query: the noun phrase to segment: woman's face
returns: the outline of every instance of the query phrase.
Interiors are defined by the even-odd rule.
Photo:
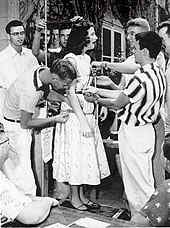
[[[95,33],[94,27],[90,27],[88,30],[88,34],[89,42],[85,48],[87,52],[87,50],[90,50],[95,48],[95,46],[96,42],[98,38]]]

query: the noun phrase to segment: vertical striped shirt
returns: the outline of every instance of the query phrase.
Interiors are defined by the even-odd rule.
[[[153,123],[157,118],[159,114],[161,108],[163,107],[165,99],[166,83],[165,77],[162,71],[156,62],[145,65],[135,72],[134,76],[123,90],[124,94],[129,97],[130,102],[122,109],[118,112],[118,116],[122,121],[128,125],[133,126],[141,126],[147,123]]]

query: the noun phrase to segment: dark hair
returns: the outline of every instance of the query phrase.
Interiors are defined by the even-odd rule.
[[[59,31],[59,35],[60,35],[62,30],[69,29],[73,28],[72,27],[72,24],[70,22],[66,22],[64,23],[60,23],[58,26]]]
[[[149,32],[145,32],[139,33],[135,35],[136,41],[139,41],[140,50],[141,50],[145,48],[147,48],[149,52],[149,54],[151,58],[155,58],[155,60],[157,56],[161,50],[162,45],[162,41],[160,37],[156,32],[150,31]]]
[[[59,59],[55,60],[50,68],[50,72],[56,74],[60,77],[61,80],[63,80],[67,78],[71,79],[72,80],[76,79],[77,77],[77,72],[75,68],[71,63],[69,60],[62,59]]]
[[[164,27],[167,27],[166,35],[167,34],[169,38],[170,36],[170,19],[166,20],[168,21],[161,22],[158,26],[157,29],[158,33],[160,29]]]
[[[88,35],[88,30],[92,27],[94,27],[93,23],[92,23],[88,21],[84,21],[86,20],[82,19],[77,22],[73,23],[72,29],[68,39],[66,51],[66,53],[73,53],[77,55],[82,54],[82,51],[85,46],[90,42]]]
[[[7,24],[5,29],[7,34],[10,34],[11,30],[11,27],[23,26],[24,27],[23,23],[21,21],[17,20],[13,20],[11,21]]]
[[[147,20],[143,18],[136,18],[129,20],[126,25],[126,29],[131,26],[137,27],[136,26],[140,27],[143,31],[150,31],[150,26]]]

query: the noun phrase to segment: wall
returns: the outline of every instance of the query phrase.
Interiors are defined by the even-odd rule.
[[[0,22],[1,20],[0,27],[0,51],[4,49],[8,44],[8,37],[5,31],[5,27],[8,22],[14,19],[18,19],[19,17],[19,0],[0,0]]]

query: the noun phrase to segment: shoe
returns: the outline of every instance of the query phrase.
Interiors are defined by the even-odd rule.
[[[99,210],[101,207],[101,205],[97,203],[90,200],[85,204],[84,205],[90,210]]]
[[[71,203],[70,202],[71,208],[82,211],[87,211],[88,209],[86,205],[82,204],[80,206],[76,207]],[[82,206],[86,206],[86,209],[82,209]]]

